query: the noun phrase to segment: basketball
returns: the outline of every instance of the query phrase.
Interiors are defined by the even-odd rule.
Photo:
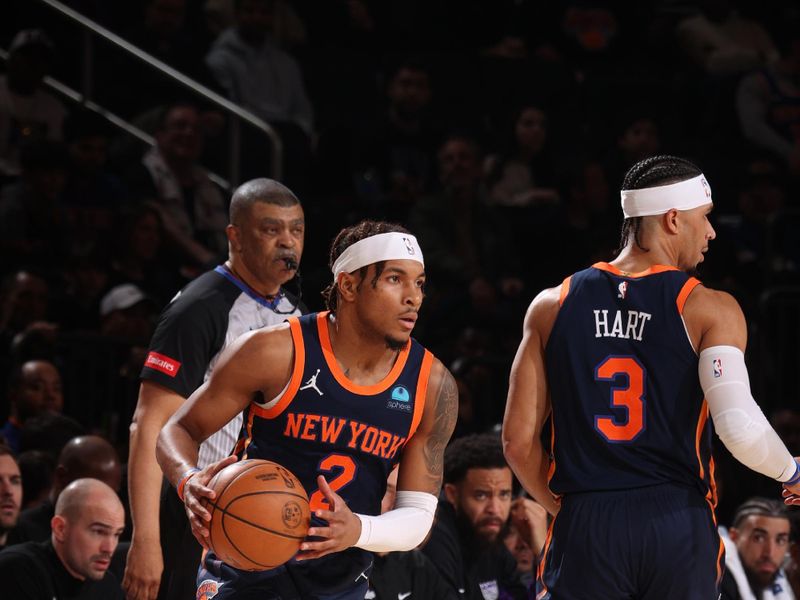
[[[249,571],[261,571],[279,566],[293,557],[306,536],[310,521],[310,513],[307,494],[301,483],[290,471],[278,464],[267,460],[253,459],[240,461],[228,466],[214,476],[207,486],[216,492],[216,501],[206,501],[205,505],[211,514],[209,526],[211,549],[218,558],[234,568]]]

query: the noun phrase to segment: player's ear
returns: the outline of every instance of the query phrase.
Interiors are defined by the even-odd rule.
[[[340,298],[346,301],[352,302],[357,294],[357,289],[358,285],[355,274],[343,273],[339,275],[338,286]]]
[[[680,215],[678,209],[671,209],[663,215],[663,224],[668,233],[673,234],[677,234],[679,225]]]
[[[232,224],[227,225],[225,230],[230,246],[231,250],[238,253],[242,251],[242,248],[240,238],[240,231],[238,227]]]
[[[447,501],[454,506],[458,506],[458,491],[457,487],[453,484],[449,483],[445,483],[443,488]]]

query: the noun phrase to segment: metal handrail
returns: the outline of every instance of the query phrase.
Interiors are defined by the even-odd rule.
[[[280,137],[273,127],[252,113],[244,109],[196,81],[183,74],[95,22],[56,0],[38,0],[79,24],[87,32],[101,37],[154,68],[236,118],[232,124],[231,131],[230,165],[229,178],[234,184],[238,183],[240,130],[238,120],[244,121],[255,127],[267,135],[272,145],[270,173],[273,178],[281,180],[283,164],[283,145]],[[84,67],[82,102],[90,108],[89,104],[92,93],[92,74],[90,68]],[[84,38],[84,48],[85,66],[89,63],[91,55],[91,36],[87,34]],[[142,139],[138,134],[133,134]]]
[[[84,100],[82,94],[71,87],[49,76],[45,76],[43,80],[44,84],[53,90],[77,103],[81,103],[85,108],[99,115],[120,129],[150,146],[155,146],[156,141],[153,136],[100,105],[90,100]],[[230,182],[214,172],[206,171],[209,179],[225,190],[231,190]],[[8,61],[8,52],[0,47],[0,59]]]

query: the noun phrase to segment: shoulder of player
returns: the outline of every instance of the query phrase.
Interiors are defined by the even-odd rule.
[[[458,388],[454,377],[439,359],[434,358],[431,368],[428,384],[426,403],[438,406],[440,410],[448,410],[452,409],[457,411]]]
[[[524,323],[524,332],[528,334],[533,332],[537,332],[544,337],[548,336],[561,305],[561,285],[555,287],[544,289],[532,300],[526,312]]]
[[[233,344],[234,350],[238,357],[257,356],[264,359],[279,357],[291,350],[293,344],[289,322],[284,322],[248,332],[239,337]]]
[[[729,293],[724,291],[711,289],[701,284],[696,286],[686,300],[683,313],[685,317],[694,318],[700,317],[715,321],[726,321],[732,318],[743,317],[741,307],[735,298]]]

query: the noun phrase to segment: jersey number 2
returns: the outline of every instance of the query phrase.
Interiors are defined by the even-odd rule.
[[[629,356],[610,356],[595,368],[595,379],[601,381],[608,381],[615,382],[617,378],[623,376],[627,378],[627,385],[623,387],[611,387],[611,407],[626,409],[627,417],[622,421],[613,416],[605,415],[595,415],[595,427],[598,431],[609,443],[621,443],[633,441],[645,428],[645,402],[644,393],[645,371],[641,364],[634,358]]]
[[[356,472],[356,466],[351,456],[340,454],[331,454],[320,461],[319,470],[328,474],[335,471],[339,471],[332,479],[326,478],[332,491],[337,492],[347,485],[354,479]],[[329,504],[321,490],[317,489],[311,496],[309,502],[310,511],[315,511],[319,509],[329,510]]]

